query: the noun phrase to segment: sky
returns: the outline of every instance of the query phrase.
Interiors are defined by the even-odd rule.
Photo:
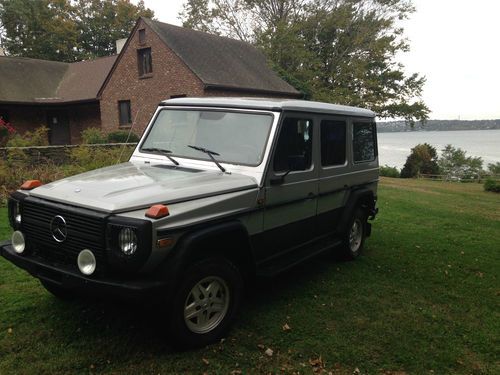
[[[500,119],[500,0],[412,0],[417,10],[409,19],[404,21],[405,34],[410,43],[410,51],[397,57],[404,64],[409,74],[417,72],[425,76],[427,80],[422,95],[424,101],[431,110],[430,119]],[[145,5],[155,11],[156,18],[163,22],[180,25],[178,15],[185,0],[145,0]]]

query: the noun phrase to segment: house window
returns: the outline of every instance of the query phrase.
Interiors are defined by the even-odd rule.
[[[139,39],[139,44],[145,44],[146,42],[146,31],[145,29],[141,29],[138,31]]]
[[[337,120],[323,120],[321,123],[321,165],[326,166],[341,165],[345,163],[346,157],[346,122]]]
[[[132,123],[131,114],[131,105],[130,100],[125,100],[127,101],[120,101],[118,102],[119,112],[119,122],[120,126],[128,125]]]
[[[141,77],[152,73],[152,63],[151,48],[143,48],[145,49],[140,49],[137,51],[138,55],[138,68],[139,76]]]
[[[353,159],[355,163],[373,161],[377,155],[376,142],[376,130],[375,123],[363,122],[353,122]]]

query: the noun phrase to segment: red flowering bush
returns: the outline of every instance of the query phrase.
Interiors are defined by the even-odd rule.
[[[0,146],[5,146],[11,134],[12,135],[15,131],[15,129],[7,122],[1,117],[0,118]]]

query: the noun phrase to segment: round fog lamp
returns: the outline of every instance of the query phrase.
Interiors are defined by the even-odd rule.
[[[79,254],[77,260],[77,264],[79,269],[82,274],[86,275],[90,275],[95,271],[96,267],[96,259],[94,255],[90,250],[86,249],[83,249]]]
[[[14,231],[12,235],[11,240],[12,246],[15,252],[19,254],[23,253],[26,247],[25,240],[23,233],[20,231]]]
[[[136,252],[137,248],[137,237],[135,231],[131,228],[124,228],[119,232],[118,239],[118,243],[121,250],[125,255],[132,255]]]

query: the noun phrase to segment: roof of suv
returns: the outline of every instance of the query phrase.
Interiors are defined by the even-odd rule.
[[[372,118],[376,116],[375,112],[366,109],[355,107],[304,100],[263,98],[248,98],[212,97],[210,98],[178,98],[166,100],[160,103],[160,105],[167,106],[188,106],[211,107],[236,108],[255,109],[260,109],[276,111],[281,111],[286,110],[337,114],[360,117],[368,117]]]

